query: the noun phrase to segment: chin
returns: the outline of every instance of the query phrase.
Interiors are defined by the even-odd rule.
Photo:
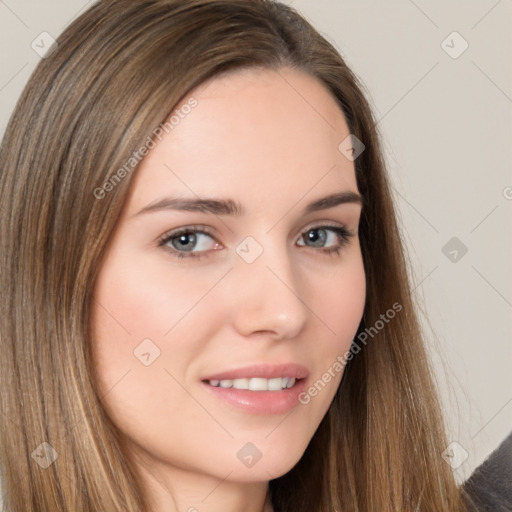
[[[271,443],[267,441],[266,446],[258,453],[254,447],[250,445],[240,455],[241,462],[229,477],[230,480],[244,482],[249,482],[268,481],[282,476],[290,471],[298,462],[301,458],[308,444],[298,447],[297,444],[291,446],[280,442],[279,445]],[[244,457],[245,453],[253,455],[252,461],[249,455]]]

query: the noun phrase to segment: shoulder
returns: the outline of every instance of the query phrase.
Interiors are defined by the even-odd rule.
[[[512,512],[512,431],[500,445],[473,473],[467,481],[463,484],[463,488],[475,502],[479,511],[486,512]]]

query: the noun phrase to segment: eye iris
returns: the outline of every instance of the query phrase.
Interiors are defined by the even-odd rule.
[[[188,251],[192,250],[195,245],[196,241],[196,235],[193,233],[185,233],[178,236],[173,240],[172,239],[172,244],[176,249]],[[185,245],[184,247],[177,246],[177,243]]]
[[[325,242],[327,237],[324,229],[315,229],[309,231],[307,236],[308,240],[308,241],[312,242],[315,246],[322,247]]]

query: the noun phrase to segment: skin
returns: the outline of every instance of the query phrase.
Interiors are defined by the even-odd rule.
[[[337,191],[358,192],[353,163],[337,149],[349,132],[345,119],[328,91],[314,77],[286,67],[276,71],[250,69],[236,72],[209,81],[191,93],[198,105],[146,156],[133,179],[124,210],[108,246],[94,290],[93,347],[101,397],[110,418],[120,430],[148,488],[155,511],[262,512],[269,480],[285,474],[297,463],[329,407],[342,377],[341,371],[306,405],[299,404],[287,413],[258,415],[238,409],[209,394],[200,382],[205,376],[255,363],[295,362],[308,367],[310,384],[319,378],[351,345],[363,313],[366,292],[364,268],[357,231],[362,206],[352,202],[307,214],[303,213],[306,204]],[[238,216],[186,211],[162,210],[136,215],[143,208],[164,198],[173,196],[230,198],[240,203],[246,213]],[[171,251],[186,253],[177,236],[164,247],[157,243],[169,231],[198,224],[209,227],[212,235],[199,235],[194,250],[200,259],[174,257]],[[305,235],[321,223],[345,227],[353,235],[337,254],[326,254],[322,249],[340,246],[340,237],[330,230],[312,233],[328,236],[323,246],[314,246]],[[251,235],[264,251],[253,263],[246,263],[235,250],[246,237]],[[146,367],[133,353],[144,339],[149,339],[160,349],[160,356]],[[249,441],[262,453],[261,459],[250,468],[241,463],[236,453]]]

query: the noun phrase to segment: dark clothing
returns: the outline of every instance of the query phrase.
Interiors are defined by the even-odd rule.
[[[473,473],[463,484],[463,488],[475,503],[479,511],[484,512],[512,512],[512,431],[508,436],[501,444]]]

